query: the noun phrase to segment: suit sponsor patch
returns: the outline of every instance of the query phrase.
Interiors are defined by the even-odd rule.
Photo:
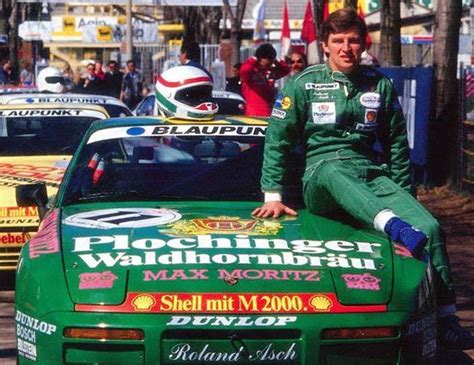
[[[336,123],[336,111],[335,102],[312,102],[312,116],[314,124],[332,124]]]
[[[271,116],[274,117],[281,119],[284,119],[286,116],[286,112],[282,110],[275,108],[274,109],[273,107]]]
[[[364,123],[369,124],[376,125],[377,121],[377,110],[373,109],[366,109],[365,113],[364,122]]]
[[[381,98],[379,93],[369,92],[365,93],[360,96],[360,101],[361,105],[367,108],[370,108],[375,109],[380,108],[381,102]]]
[[[336,90],[340,88],[340,87],[339,83],[326,83],[322,84],[314,83],[305,83],[305,90]]]
[[[281,100],[281,108],[285,110],[290,108],[292,103],[290,97],[287,96],[285,97]]]

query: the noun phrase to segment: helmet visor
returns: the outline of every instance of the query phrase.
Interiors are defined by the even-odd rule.
[[[175,97],[176,101],[178,101],[184,104],[191,106],[196,106],[203,103],[213,101],[212,94],[212,85],[200,85],[177,91]]]
[[[64,85],[65,83],[64,77],[60,76],[49,76],[45,78],[45,80],[46,82],[52,84],[60,83],[60,84]]]

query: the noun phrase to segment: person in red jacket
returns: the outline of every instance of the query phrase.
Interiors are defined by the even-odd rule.
[[[283,61],[276,60],[276,52],[272,45],[268,43],[264,43],[257,48],[254,57],[249,57],[242,65],[240,70],[241,86],[242,94],[247,103],[245,114],[249,116],[257,116],[266,117],[270,116],[273,105],[276,97],[275,81],[287,75],[290,71],[289,66]]]

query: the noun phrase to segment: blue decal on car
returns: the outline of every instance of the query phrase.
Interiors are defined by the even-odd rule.
[[[127,130],[127,134],[135,136],[143,134],[145,131],[145,129],[141,127],[132,127]]]

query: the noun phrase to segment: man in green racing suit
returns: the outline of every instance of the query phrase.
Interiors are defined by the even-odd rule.
[[[264,158],[261,183],[265,196],[265,203],[253,211],[254,216],[265,218],[276,218],[282,214],[297,215],[296,211],[282,203],[282,191],[288,153],[297,141],[303,141],[306,154],[306,168],[303,177],[303,196],[306,206],[312,213],[324,215],[340,207],[357,219],[388,235],[392,240],[404,244],[417,259],[427,252],[435,269],[435,277],[437,285],[439,343],[443,346],[459,349],[474,348],[474,338],[459,325],[459,319],[455,314],[455,298],[445,244],[439,224],[432,216],[410,193],[410,170],[405,120],[394,89],[389,80],[375,69],[359,65],[361,55],[365,48],[364,40],[367,34],[366,24],[357,15],[354,9],[347,8],[331,13],[322,26],[322,46],[328,58],[327,64],[316,65],[308,68],[290,80],[275,103],[266,134]],[[373,147],[377,141],[382,147],[382,164],[375,164],[377,157]]]

